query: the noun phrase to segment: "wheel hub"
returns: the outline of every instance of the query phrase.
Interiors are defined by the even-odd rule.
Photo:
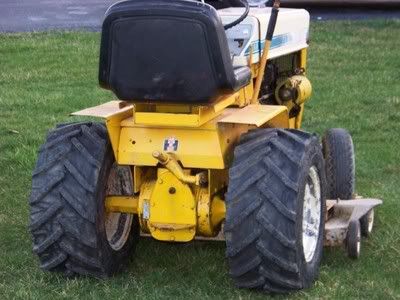
[[[306,262],[310,262],[313,258],[316,250],[320,233],[321,211],[321,186],[317,168],[314,166],[312,166],[309,171],[305,187],[303,207],[302,235],[303,251]]]
[[[123,247],[129,236],[130,230],[132,223],[133,217],[132,219],[132,214],[110,212],[106,214],[105,225],[107,239],[110,246],[113,250],[118,251]]]
[[[122,249],[129,237],[133,220],[133,215],[128,213],[110,212],[106,212],[105,219],[105,229],[108,242],[111,248],[116,251]],[[133,193],[132,188],[132,175],[130,169],[127,167],[118,166],[114,163],[112,167],[108,178],[106,192],[107,190],[107,195],[128,195]]]

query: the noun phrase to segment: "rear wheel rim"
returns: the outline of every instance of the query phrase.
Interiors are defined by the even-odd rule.
[[[312,166],[309,171],[305,187],[304,195],[303,208],[302,233],[302,237],[303,251],[304,257],[307,263],[311,262],[314,257],[320,235],[321,211],[322,202],[321,199],[321,184],[317,168],[316,166]]]
[[[116,251],[120,250],[125,244],[130,234],[133,217],[132,214],[120,213],[107,213],[105,221],[106,234],[108,242],[111,248]]]
[[[130,235],[133,221],[133,214],[114,212],[106,212],[105,217],[105,228],[107,240],[110,247],[115,251],[121,250],[126,243]],[[114,163],[110,171],[107,183],[107,195],[113,196],[126,195],[132,194],[132,175],[130,169],[127,167],[122,167],[118,166]]]

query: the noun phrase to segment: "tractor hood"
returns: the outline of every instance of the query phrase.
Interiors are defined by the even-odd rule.
[[[243,22],[236,26],[226,31],[231,56],[235,67],[248,65],[248,60],[251,52],[253,63],[258,62],[261,56],[268,24],[271,13],[271,8],[251,8],[249,14]],[[268,58],[276,58],[308,47],[308,41],[310,18],[309,13],[303,9],[294,9],[282,8],[280,11]],[[243,12],[243,8],[234,7],[218,10],[218,12],[222,20],[223,24],[227,24],[238,18]]]

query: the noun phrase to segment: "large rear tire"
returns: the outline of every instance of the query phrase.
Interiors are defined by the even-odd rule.
[[[225,226],[225,234],[230,275],[237,287],[255,288],[274,293],[286,293],[310,287],[317,276],[322,255],[325,202],[325,168],[320,144],[317,136],[296,130],[268,129],[257,129],[243,135],[239,144],[235,149],[233,164],[229,173],[229,185],[226,197],[227,211]]]
[[[139,237],[139,227],[137,217],[130,214],[106,213],[104,204],[106,195],[112,190],[113,195],[124,195],[129,193],[129,183],[122,174],[126,174],[126,170],[119,170],[114,161],[114,157],[104,125],[96,123],[72,123],[59,126],[48,134],[46,142],[40,149],[32,180],[32,190],[29,201],[30,205],[30,229],[33,240],[33,251],[38,255],[42,269],[50,271],[60,271],[69,276],[77,274],[104,277],[112,275],[125,265],[128,257],[133,251]]]

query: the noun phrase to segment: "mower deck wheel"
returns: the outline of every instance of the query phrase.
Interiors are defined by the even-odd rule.
[[[361,230],[360,221],[356,220],[354,220],[350,222],[348,229],[346,240],[346,244],[347,252],[349,257],[355,259],[359,258],[361,250]]]
[[[373,229],[374,221],[374,209],[371,209],[367,214],[360,219],[361,232],[362,236],[367,237],[369,237],[371,234]]]

